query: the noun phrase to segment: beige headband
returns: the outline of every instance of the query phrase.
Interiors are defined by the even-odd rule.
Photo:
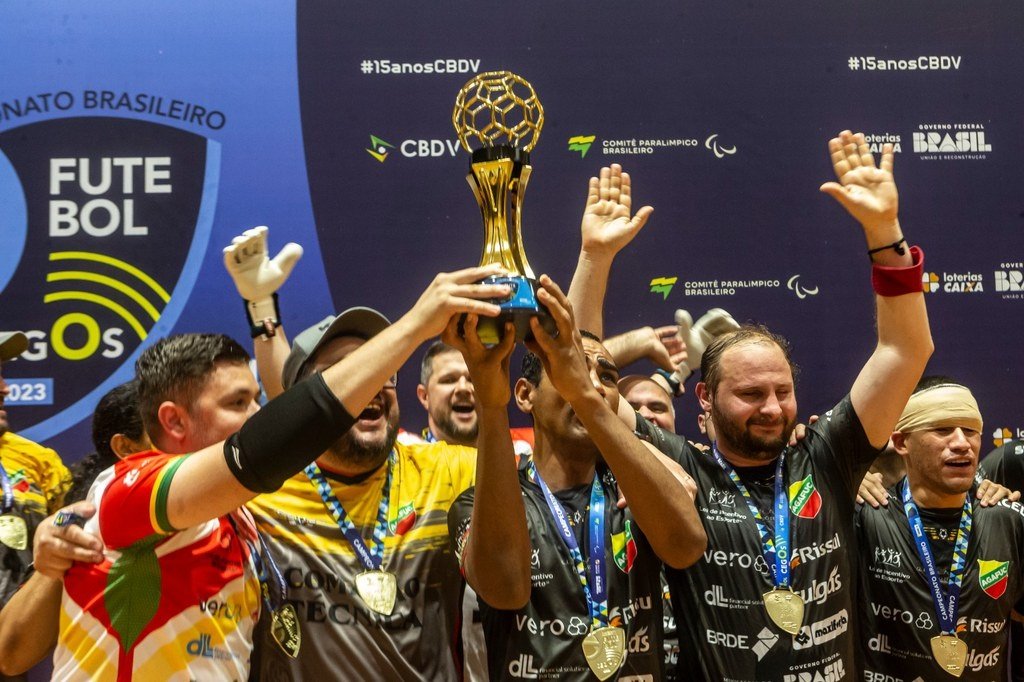
[[[941,384],[912,394],[896,426],[896,430],[904,433],[935,428],[961,427],[981,432],[984,427],[978,404],[968,388],[957,384]]]

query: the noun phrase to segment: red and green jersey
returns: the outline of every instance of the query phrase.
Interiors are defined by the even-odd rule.
[[[124,459],[98,477],[88,495],[99,511],[84,527],[103,540],[105,560],[98,564],[75,564],[65,576],[60,623],[60,635],[54,657],[54,679],[110,680],[191,679],[244,680],[248,677],[253,627],[259,613],[259,586],[245,542],[237,535],[236,524],[246,522],[222,517],[183,530],[172,528],[167,517],[167,497],[171,482],[184,457],[147,451]]]

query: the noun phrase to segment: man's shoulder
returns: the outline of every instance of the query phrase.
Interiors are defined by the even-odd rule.
[[[974,515],[979,523],[983,523],[989,518],[1001,523],[1007,523],[1024,528],[1024,503],[1017,501],[1012,501],[1004,499],[994,505],[987,507],[982,507],[976,503]]]
[[[443,459],[460,459],[471,458],[476,459],[476,449],[468,446],[451,444],[444,441],[426,442],[427,441],[406,443],[396,441],[395,446],[396,453],[399,459],[425,461]]]
[[[63,464],[58,454],[52,449],[30,440],[12,432],[8,432],[0,436],[0,449],[5,456],[13,455],[43,463],[52,463]]]

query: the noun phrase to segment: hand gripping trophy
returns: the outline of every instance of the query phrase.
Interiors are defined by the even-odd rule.
[[[478,74],[460,90],[456,99],[452,120],[463,148],[471,154],[470,170],[467,177],[483,216],[485,240],[480,266],[499,263],[510,275],[486,278],[485,283],[508,284],[513,292],[507,300],[497,301],[503,312],[498,318],[480,318],[478,330],[481,341],[489,345],[498,343],[506,321],[511,319],[515,325],[517,340],[521,341],[529,335],[529,317],[539,316],[546,329],[554,334],[554,323],[536,297],[537,281],[524,253],[521,219],[524,194],[532,169],[528,155],[538,141],[544,121],[543,108],[530,82],[507,70]]]

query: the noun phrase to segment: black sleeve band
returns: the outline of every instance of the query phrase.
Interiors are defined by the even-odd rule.
[[[259,493],[272,492],[318,457],[336,440],[349,430],[355,421],[327,386],[321,374],[316,374],[298,383],[271,401],[248,420],[239,431],[229,437],[225,443],[224,452],[228,467],[239,482],[249,490]]]

